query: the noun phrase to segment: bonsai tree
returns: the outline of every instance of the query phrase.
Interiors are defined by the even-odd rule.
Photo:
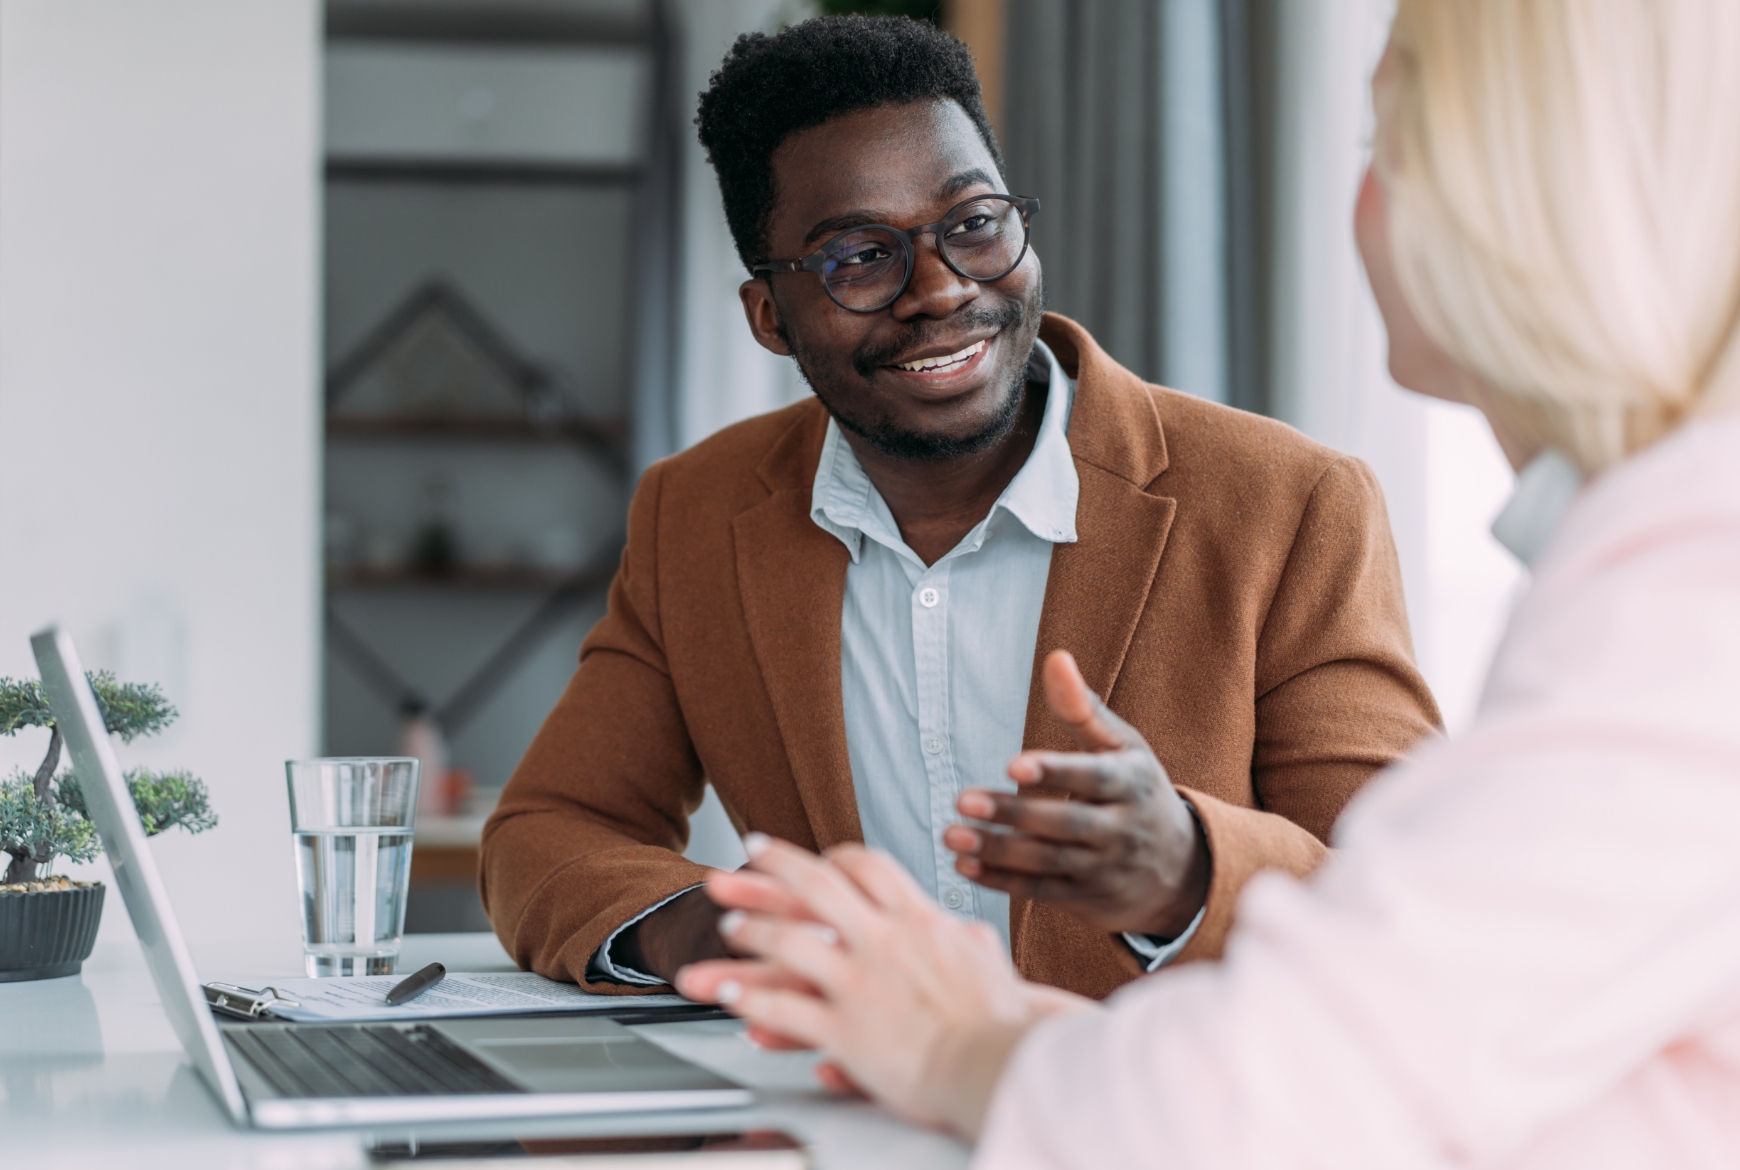
[[[12,858],[0,885],[36,881],[41,871],[59,856],[76,862],[94,859],[100,848],[76,775],[58,771],[64,741],[38,681],[0,678],[0,735],[10,735],[27,726],[50,729],[49,747],[33,776],[20,770],[0,782],[0,850]],[[125,773],[129,790],[148,836],[179,826],[193,834],[216,826],[204,782],[184,771],[157,772],[138,767]],[[171,724],[179,714],[154,684],[119,683],[110,671],[87,674],[107,730],[125,741],[159,732]]]

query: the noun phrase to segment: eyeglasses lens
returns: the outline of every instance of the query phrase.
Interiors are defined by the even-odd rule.
[[[896,233],[872,226],[834,241],[828,252],[823,278],[828,291],[835,301],[849,309],[867,310],[882,307],[896,297],[906,278],[906,241]]]
[[[987,199],[967,204],[955,210],[938,242],[950,262],[962,273],[975,280],[994,280],[1008,274],[1020,260],[1026,243],[1026,231],[1018,209],[1008,201]]]
[[[844,308],[869,312],[886,306],[900,294],[908,275],[909,244],[903,235],[878,227],[869,227],[838,238],[830,245],[822,275],[829,295]],[[970,279],[988,281],[1007,275],[1021,259],[1026,243],[1026,228],[1017,207],[1004,199],[983,199],[964,204],[951,213],[936,243],[953,267]]]

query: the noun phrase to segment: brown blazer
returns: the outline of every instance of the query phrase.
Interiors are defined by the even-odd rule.
[[[1080,479],[1077,543],[1055,546],[1044,600],[1024,740],[1028,747],[1072,749],[1072,740],[1042,702],[1038,663],[1054,647],[1072,650],[1089,684],[1145,736],[1203,821],[1212,856],[1212,885],[1203,925],[1179,959],[1218,956],[1242,885],[1265,867],[1306,874],[1321,860],[1330,826],[1356,789],[1438,725],[1436,707],[1413,662],[1399,573],[1379,488],[1367,469],[1275,422],[1142,382],[1112,361],[1076,323],[1048,313],[1041,334],[1079,384],[1068,437]],[[615,929],[653,903],[703,880],[707,870],[682,858],[688,822],[710,780],[739,830],[759,830],[813,849],[862,839],[848,761],[841,692],[841,617],[848,551],[810,520],[810,495],[828,415],[814,399],[739,424],[647,470],[631,504],[628,542],[605,615],[583,643],[579,669],[517,768],[484,832],[479,883],[501,942],[523,967],[584,983],[589,958]],[[1123,942],[1049,906],[1013,900],[1010,925],[1014,959],[1025,976],[1100,997],[1141,972]]]

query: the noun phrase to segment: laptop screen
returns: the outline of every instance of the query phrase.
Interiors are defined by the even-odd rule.
[[[52,626],[32,636],[32,646],[49,703],[79,777],[90,816],[98,832],[134,928],[140,940],[161,999],[182,1046],[237,1124],[246,1122],[247,1111],[240,1087],[208,1008],[96,702],[69,634]]]

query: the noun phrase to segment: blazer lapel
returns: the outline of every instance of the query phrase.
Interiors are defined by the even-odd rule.
[[[799,426],[766,457],[759,472],[772,491],[768,499],[733,519],[736,566],[746,624],[759,668],[818,850],[842,841],[862,841],[846,743],[841,685],[841,618],[849,554],[840,541],[814,524],[809,515],[811,488],[825,415],[817,426]]]
[[[1111,360],[1082,328],[1068,319],[1047,313],[1040,333],[1066,370],[1074,370],[1078,388],[1068,437],[1080,479],[1076,543],[1054,546],[1038,634],[1023,741],[1025,748],[1069,751],[1078,748],[1065,726],[1051,713],[1045,701],[1041,671],[1046,655],[1059,648],[1072,652],[1089,687],[1109,703],[1126,654],[1152,588],[1176,510],[1176,500],[1147,492],[1169,463],[1159,416],[1144,383]],[[1017,897],[1009,905],[1013,959],[1023,970],[1028,948],[1028,923],[1035,904]]]
[[[1054,547],[1037,641],[1024,739],[1025,747],[1073,751],[1076,745],[1045,704],[1041,673],[1044,657],[1054,649],[1067,649],[1073,653],[1089,686],[1108,702],[1156,574],[1176,508],[1176,500],[1146,490],[1168,465],[1163,430],[1146,385],[1110,359],[1084,330],[1068,319],[1047,313],[1041,333],[1066,369],[1075,369],[1077,390],[1069,437],[1081,484],[1077,513],[1078,542]]]
[[[1089,465],[1078,465],[1082,482],[1077,522],[1078,542],[1054,547],[1040,624],[1024,736],[1024,748],[1077,751],[1075,741],[1045,703],[1041,673],[1044,657],[1055,649],[1071,651],[1089,687],[1108,702],[1155,577],[1175,511],[1175,500],[1148,495],[1132,485]]]

